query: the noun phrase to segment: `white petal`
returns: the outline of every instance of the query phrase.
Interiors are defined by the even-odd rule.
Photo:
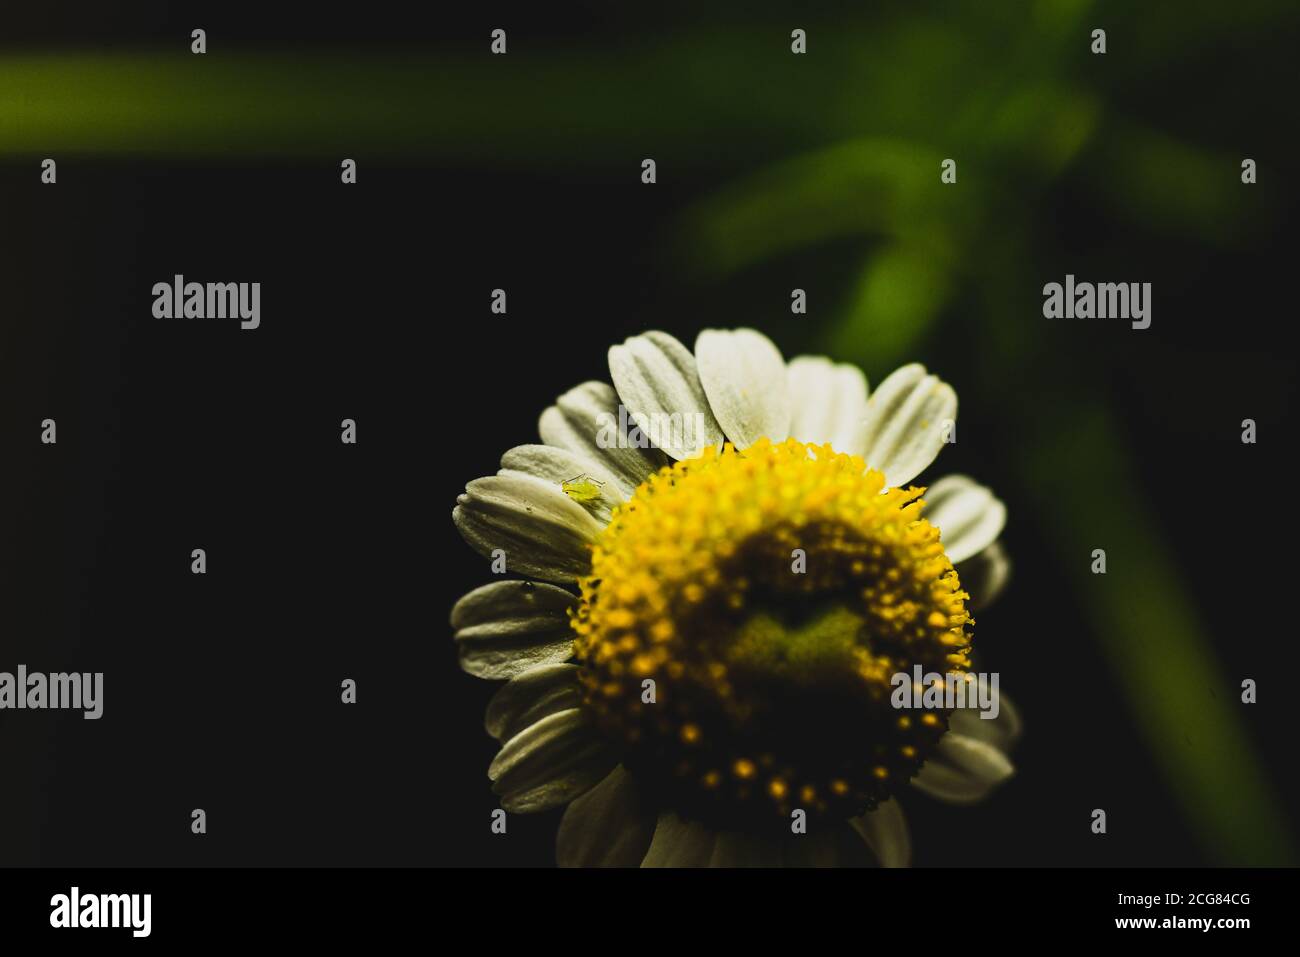
[[[792,360],[787,369],[787,380],[793,412],[789,430],[790,436],[802,442],[820,445],[829,442],[837,452],[861,455],[867,402],[867,381],[860,369],[848,364],[834,364],[824,357],[801,356]]]
[[[887,486],[896,487],[904,486],[932,462],[943,446],[951,422],[956,422],[957,398],[952,388],[918,364],[911,364],[895,371],[878,386],[868,400],[862,441],[867,465],[885,474]]]
[[[646,811],[638,788],[631,774],[619,765],[600,783],[572,803],[565,812],[557,837],[557,864],[562,867],[638,867],[647,852],[655,830],[655,815]]]
[[[770,838],[736,832],[720,832],[716,838],[708,866],[717,868],[766,867],[781,867],[783,862],[782,844]]]
[[[489,703],[485,714],[485,727],[488,733],[499,741],[505,742],[526,728],[554,713],[581,706],[581,694],[577,679],[580,670],[573,664],[558,663],[541,665],[522,672],[498,690]]]
[[[716,833],[698,822],[684,819],[672,812],[665,812],[659,815],[651,844],[642,862],[641,867],[708,867],[716,840]]]
[[[576,501],[606,525],[614,508],[627,499],[615,472],[608,467],[608,462],[597,462],[565,449],[546,445],[525,445],[513,448],[503,455],[501,462],[502,474],[523,473],[539,478],[563,489],[563,483],[585,477],[600,494],[590,501]]]
[[[901,868],[910,866],[911,858],[910,832],[898,800],[893,798],[879,804],[875,810],[851,819],[850,823],[870,848],[881,866],[889,868]]]
[[[507,571],[557,582],[572,581],[586,573],[590,566],[590,546],[605,526],[551,482],[518,473],[509,473],[477,479],[469,483],[453,512],[455,524],[468,543],[486,557],[499,548],[506,552]]]
[[[764,436],[777,443],[788,437],[792,408],[786,378],[785,363],[777,347],[765,336],[755,330],[742,328],[735,330],[703,330],[696,339],[695,353],[700,378],[714,415],[725,433],[739,449],[745,448]]]
[[[927,760],[921,771],[911,782],[916,788],[933,797],[955,804],[973,803],[982,799],[996,786],[1010,777],[1015,769],[1003,751],[987,743],[949,730],[940,740],[937,752]]]
[[[955,566],[961,585],[971,596],[969,607],[977,610],[992,603],[1009,582],[1011,575],[1011,563],[1000,542],[996,542],[974,556]]]
[[[696,457],[707,445],[721,446],[722,431],[714,417],[697,371],[695,359],[682,343],[667,333],[652,330],[610,348],[608,354],[609,369],[619,397],[633,420],[672,458],[680,460]]]
[[[950,732],[981,741],[1007,753],[1022,734],[1023,723],[1018,710],[1009,696],[1001,692],[999,681],[996,698],[998,706],[996,716],[983,718],[979,700],[990,701],[992,688],[986,676],[972,679],[977,685],[967,690],[967,706],[953,711],[949,719]],[[992,708],[986,711],[992,715]]]
[[[988,488],[963,475],[948,475],[931,485],[924,495],[924,517],[941,531],[941,541],[948,557],[954,563],[970,558],[994,542],[1006,524],[1006,507]]]
[[[572,654],[573,634],[569,624],[568,611],[578,603],[574,594],[552,585],[514,580],[497,582],[478,588],[461,598],[452,609],[451,616],[461,667],[470,674],[487,679],[510,678],[536,665],[566,661]]]
[[[782,850],[783,866],[795,868],[827,868],[841,866],[852,866],[855,862],[852,855],[846,852],[854,849],[849,846],[854,841],[860,850],[858,857],[866,856],[866,850],[862,846],[863,842],[854,830],[845,824],[830,824],[816,827],[811,833],[791,837],[785,841]]]
[[[489,768],[489,776],[494,782],[493,791],[502,796],[501,805],[506,811],[524,813],[548,810],[567,803],[593,787],[611,770],[615,763],[602,737],[595,731],[583,709],[575,708],[549,715],[517,734],[505,743]]]
[[[615,476],[624,495],[629,496],[641,482],[666,462],[665,455],[656,449],[629,446],[625,432],[621,430],[618,413],[619,399],[613,387],[603,382],[589,381],[568,391],[543,413],[539,421],[539,433],[545,444],[574,452],[589,460],[603,462]]]

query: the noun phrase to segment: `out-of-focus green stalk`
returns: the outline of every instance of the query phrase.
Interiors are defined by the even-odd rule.
[[[1294,864],[1294,844],[1273,792],[1263,775],[1244,724],[1239,684],[1217,664],[1194,608],[1157,531],[1148,519],[1115,429],[1102,408],[1087,408],[1073,421],[1061,421],[1029,459],[1029,484],[1045,493],[1036,510],[1040,520],[1052,523],[1048,537],[1058,548],[1062,567],[1075,570],[1074,581],[1091,616],[1091,628],[1118,675],[1139,728],[1194,827],[1216,860],[1229,865]],[[1111,708],[1117,703],[1098,699],[1090,688],[1071,688],[1079,707]],[[1092,549],[1106,550],[1107,574],[1091,574]],[[1105,754],[1106,742],[1099,741],[1091,762]],[[1071,462],[1068,476],[1060,467]]]
[[[817,73],[761,97],[751,91],[763,75],[725,44],[710,46],[703,37],[597,52],[579,49],[511,53],[503,57],[458,55],[360,56],[349,54],[134,53],[0,56],[0,153],[90,152],[263,156],[314,154],[425,155],[484,160],[510,153],[512,161],[560,161],[577,168],[626,152],[633,168],[647,155],[681,146],[675,160],[696,165],[730,161],[702,143],[726,130],[726,149],[759,149],[758,159],[798,145],[829,142],[844,131],[844,113],[816,89]],[[780,33],[770,37],[774,56],[782,50]]]

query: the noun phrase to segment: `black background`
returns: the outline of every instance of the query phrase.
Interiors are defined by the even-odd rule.
[[[758,325],[791,357],[812,337],[788,312],[788,292],[807,272],[799,258],[719,284],[685,279],[668,250],[675,212],[727,179],[699,172],[640,185],[638,154],[619,167],[572,172],[367,158],[359,143],[359,185],[340,186],[337,155],[284,159],[59,156],[58,187],[40,186],[36,158],[7,157],[0,172],[6,220],[3,415],[8,497],[2,669],[105,671],[105,718],[35,711],[0,713],[0,863],[67,865],[550,865],[557,814],[512,818],[508,837],[492,836],[483,707],[495,687],[458,671],[446,616],[458,595],[488,580],[487,564],[458,539],[449,512],[465,481],[493,472],[503,450],[536,439],[536,416],[564,389],[604,373],[606,347],[646,328],[665,328],[689,343],[701,326]],[[1068,261],[1025,264],[1025,335],[1054,335],[1081,355],[1076,382],[1006,382],[1029,405],[1043,389],[1094,389],[1118,401],[1141,468],[1141,494],[1178,556],[1227,673],[1207,694],[1234,695],[1241,676],[1273,677],[1291,666],[1289,447],[1295,433],[1292,244],[1283,230],[1232,256],[1177,242],[1130,246],[1068,185],[1034,217],[1073,251]],[[1012,514],[1005,541],[1017,564],[1012,591],[979,621],[992,661],[1029,722],[1014,781],[979,808],[946,808],[916,795],[907,802],[919,864],[1177,865],[1206,863],[1118,694],[1039,528],[1016,521],[1018,436],[984,409],[962,405],[963,442],[945,455],[943,470],[969,471],[1000,491]],[[6,43],[112,49],[141,42],[187,44],[192,25],[206,26],[211,49],[330,45],[456,50],[477,45],[508,11],[512,44],[654,28],[633,12],[401,9],[370,5],[343,18],[224,5],[203,9],[155,3],[62,17],[15,11]],[[1105,325],[1044,329],[1039,289],[1104,243],[1134,258],[1159,292],[1157,326],[1144,335]],[[263,325],[152,319],[150,287],[177,272],[197,281],[261,281]],[[1288,691],[1276,684],[1253,710],[1251,731],[1286,806],[1298,806]],[[922,359],[956,386],[981,378],[979,329],[962,327]],[[1268,88],[1253,105],[1260,128],[1285,121]],[[851,268],[857,250],[819,249],[819,269]],[[1261,445],[1240,445],[1239,420],[1258,409]],[[1107,807],[1112,831],[1099,840],[1086,827],[1091,808]],[[38,444],[42,418],[58,419],[58,446]],[[508,290],[509,316],[490,315],[489,291]],[[343,417],[358,420],[359,445],[338,442]],[[190,575],[190,549],[207,549],[208,575]],[[190,834],[190,809],[207,810],[209,834]],[[359,704],[339,704],[342,679],[358,681]],[[1221,69],[1249,69],[1246,59],[1226,51]],[[1293,198],[1273,193],[1278,209],[1295,212]],[[667,12],[663,28],[690,29]]]

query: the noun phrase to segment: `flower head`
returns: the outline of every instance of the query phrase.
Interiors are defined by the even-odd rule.
[[[1004,699],[998,721],[980,719],[972,707],[899,710],[897,676],[919,674],[970,679],[973,624],[969,580],[979,582],[985,602],[1006,578],[1006,562],[995,544],[1006,510],[987,490],[964,477],[952,476],[927,489],[908,485],[953,435],[957,399],[951,388],[916,364],[897,370],[870,395],[860,371],[815,357],[784,362],[773,343],[752,329],[702,332],[693,354],[666,333],[650,332],[610,349],[611,386],[593,381],[568,392],[540,418],[543,443],[507,451],[498,475],[470,482],[453,513],[458,528],[480,552],[504,559],[508,570],[557,583],[502,581],[471,592],[452,611],[464,668],[483,677],[510,679],[489,707],[487,727],[503,744],[488,772],[507,812],[569,806],[557,842],[561,864],[837,863],[868,847],[881,864],[907,863],[908,839],[896,796],[908,783],[948,800],[973,801],[1012,772],[1004,751],[1019,730],[1015,712]]]

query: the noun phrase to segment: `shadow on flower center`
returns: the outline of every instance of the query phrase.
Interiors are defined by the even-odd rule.
[[[581,580],[581,599],[572,619],[585,703],[640,783],[682,814],[709,823],[765,829],[801,808],[811,817],[847,819],[875,807],[916,773],[948,727],[944,711],[900,712],[890,704],[891,678],[920,664],[925,672],[968,672],[971,625],[963,592],[935,528],[921,517],[921,488],[885,489],[883,476],[856,457],[792,440],[776,443],[763,439],[741,452],[729,444],[659,470],[619,507],[593,549],[591,575]]]

